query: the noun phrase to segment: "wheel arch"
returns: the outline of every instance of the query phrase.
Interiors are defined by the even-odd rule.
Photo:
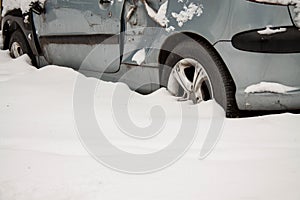
[[[171,52],[178,44],[179,43],[183,42],[184,39],[193,39],[197,41],[201,40],[206,41],[208,41],[207,40],[199,35],[196,34],[191,32],[178,32],[168,37],[164,42],[161,48],[161,51],[159,55],[159,62],[160,64],[164,64],[167,58],[170,54]]]
[[[161,51],[159,55],[159,62],[160,64],[164,64],[167,58],[175,47],[176,46],[180,43],[187,39],[191,39],[194,40],[199,43],[204,44],[207,49],[212,53],[213,53],[218,56],[221,61],[222,59],[222,64],[225,66],[228,71],[228,73],[230,73],[228,69],[228,68],[223,60],[220,55],[210,42],[204,37],[198,34],[191,32],[179,32],[168,37],[164,42],[161,48]]]
[[[37,56],[40,54],[40,50],[37,42],[35,33],[32,21],[32,17],[31,13],[28,13],[24,15],[20,9],[16,9],[11,11],[10,11],[3,17],[2,22],[3,45],[3,49],[9,49],[9,43],[11,39],[12,34],[17,30],[18,30],[23,34],[26,44],[30,51],[31,57],[30,55],[33,65],[37,66],[37,61],[35,56]],[[29,16],[28,23],[24,22],[25,17],[23,16]]]
[[[185,39],[190,39],[194,40],[199,43],[204,44],[204,46],[208,49],[210,53],[214,54],[214,56],[217,56],[222,63],[221,64],[226,72],[227,73],[229,74],[235,86],[232,76],[227,66],[218,52],[208,40],[200,35],[197,34],[192,32],[181,32],[172,35],[166,39],[161,48],[161,50],[159,56],[159,64],[164,64],[167,58],[175,47],[176,47],[179,43],[184,42]]]
[[[233,96],[233,97],[235,101],[233,105],[228,105],[233,108],[235,109],[233,110],[238,110],[236,102],[235,93],[236,95],[236,85],[234,80],[227,66],[222,58],[218,52],[210,42],[206,39],[198,34],[191,32],[181,32],[173,35],[167,38],[163,44],[161,48],[162,49],[159,55],[159,63],[160,65],[164,65],[168,57],[171,53],[174,48],[180,43],[184,42],[184,40],[189,39],[191,39],[197,42],[205,47],[212,56],[217,58],[218,66],[220,66],[220,70],[221,70],[226,73],[228,78],[231,79],[225,84],[231,84],[232,86],[233,91],[231,91],[229,95]],[[229,117],[235,117],[238,115],[235,113],[227,113],[228,118]],[[162,80],[161,78],[162,72],[160,69],[160,81]]]
[[[8,49],[9,47],[9,43],[11,35],[15,30],[20,29],[24,36],[25,34],[21,24],[20,25],[19,20],[14,19],[17,18],[21,18],[23,19],[22,11],[19,9],[14,9],[16,10],[9,11],[5,16],[3,19],[2,33],[4,38],[3,45],[3,49]]]

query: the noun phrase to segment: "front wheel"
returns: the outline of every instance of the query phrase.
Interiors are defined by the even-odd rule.
[[[33,65],[34,63],[34,57],[32,52],[27,42],[23,33],[18,29],[11,34],[11,36],[9,42],[9,48],[10,54],[12,58],[17,58],[25,54],[29,54],[27,55],[31,58]]]
[[[235,99],[235,85],[226,67],[218,56],[211,48],[203,42],[199,42],[191,39],[177,45],[166,59],[165,66],[161,71],[161,84],[166,87],[170,93],[176,96],[182,96],[178,99],[182,101],[186,100],[190,100],[196,103],[213,99],[223,107],[226,112],[226,117],[234,117],[238,116],[238,111]]]

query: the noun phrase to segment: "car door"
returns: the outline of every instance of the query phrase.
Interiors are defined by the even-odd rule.
[[[124,0],[47,0],[45,4],[45,12],[40,15],[34,14],[33,18],[40,45],[46,59],[50,64],[68,66],[76,69],[100,72],[107,72],[112,73],[119,70],[120,62],[120,36],[122,11]]]

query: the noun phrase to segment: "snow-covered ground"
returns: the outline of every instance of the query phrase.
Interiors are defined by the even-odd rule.
[[[67,199],[78,200],[112,199],[135,200],[166,200],[187,199],[192,200],[207,199],[211,200],[262,199],[283,200],[281,199],[300,200],[300,115],[285,114],[244,119],[225,119],[220,139],[215,148],[209,156],[203,160],[198,158],[210,123],[213,110],[219,107],[213,102],[202,103],[196,106],[189,103],[179,103],[163,89],[151,95],[142,96],[132,92],[129,102],[120,100],[120,104],[124,103],[129,109],[131,119],[140,126],[145,126],[152,121],[148,110],[154,105],[160,105],[166,112],[167,119],[165,125],[166,133],[147,140],[137,140],[118,133],[118,129],[112,116],[112,105],[114,90],[118,87],[129,91],[126,85],[101,82],[101,87],[95,92],[95,113],[97,120],[101,122],[107,138],[115,145],[129,152],[140,153],[149,153],[165,147],[168,143],[174,139],[176,132],[171,130],[178,128],[181,120],[180,108],[185,107],[199,110],[199,126],[196,139],[191,147],[181,159],[169,167],[155,173],[140,175],[133,175],[117,172],[100,164],[85,150],[79,138],[74,117],[74,86],[79,75],[86,82],[98,80],[85,78],[73,70],[55,66],[48,66],[41,69],[37,69],[28,64],[28,57],[24,56],[15,60],[11,59],[7,51],[0,51],[0,200],[63,200]],[[223,112],[217,112],[218,117],[222,116]]]
[[[45,1],[46,0],[7,0],[2,2],[3,6],[2,15],[3,16],[9,11],[13,10],[14,9],[21,9],[23,13],[27,13],[30,9],[31,8],[31,4],[35,2],[40,2],[41,6],[43,6]]]

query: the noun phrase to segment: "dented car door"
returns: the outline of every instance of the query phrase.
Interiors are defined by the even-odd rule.
[[[112,73],[118,71],[120,66],[120,36],[122,11],[124,0],[47,0],[45,6],[45,13],[40,15],[34,14],[34,21],[38,38],[40,42],[42,52],[47,61],[52,64],[68,66],[77,69]]]
[[[146,50],[146,56],[150,48],[148,47],[153,47],[153,42],[159,38],[154,35],[159,36],[161,29],[165,33],[164,25],[162,25],[157,21],[151,17],[150,11],[145,7],[147,7],[153,10],[154,13],[159,12],[160,8],[166,3],[167,5],[168,1],[166,0],[146,0],[148,1],[140,0],[126,0],[124,4],[124,15],[126,20],[125,27],[124,40],[123,63],[130,64],[130,65],[137,64],[132,60],[132,56],[136,52],[142,49]]]

